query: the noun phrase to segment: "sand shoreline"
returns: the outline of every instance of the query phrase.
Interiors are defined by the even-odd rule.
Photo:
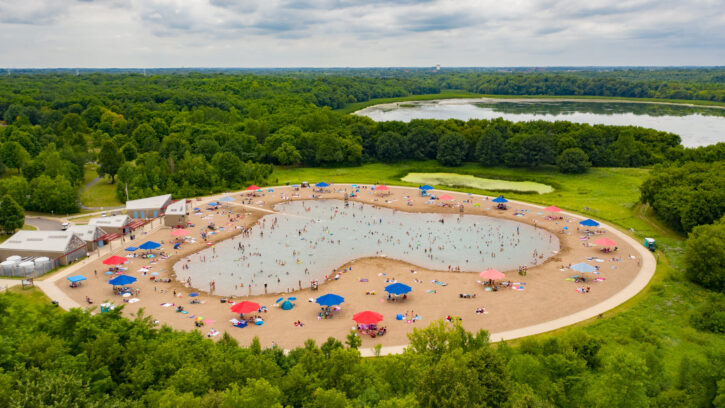
[[[446,191],[458,200],[472,199],[481,204],[480,208],[465,204],[465,213],[500,217],[530,224],[536,219],[537,226],[556,233],[561,243],[561,251],[530,271],[524,278],[511,271],[505,273],[512,281],[525,283],[523,291],[506,290],[486,293],[477,282],[477,274],[429,270],[391,259],[377,257],[357,259],[340,266],[338,271],[352,267],[352,271],[344,272],[341,279],[322,284],[317,292],[307,289],[293,292],[298,299],[297,305],[292,311],[283,311],[272,306],[279,293],[248,297],[269,308],[264,325],[241,329],[232,327],[228,320],[235,317],[228,309],[228,304],[220,304],[219,297],[204,293],[197,298],[206,303],[190,305],[188,293],[199,290],[186,287],[174,279],[169,283],[154,283],[136,271],[143,266],[148,266],[163,277],[172,277],[173,263],[208,246],[202,241],[183,246],[183,251],[169,251],[170,230],[165,228],[136,239],[135,244],[151,239],[164,243],[164,248],[173,256],[152,265],[146,259],[131,259],[128,274],[140,279],[133,286],[141,289],[140,302],[125,305],[120,298],[113,295],[101,271],[105,269],[99,260],[95,260],[75,273],[83,273],[89,280],[79,288],[71,289],[63,278],[56,285],[78,303],[83,304],[87,295],[97,304],[106,299],[125,306],[124,315],[135,313],[142,307],[156,319],[177,329],[195,330],[191,316],[202,316],[215,321],[201,329],[205,335],[211,328],[227,332],[244,344],[248,344],[254,336],[259,336],[263,345],[276,344],[285,348],[301,346],[308,337],[320,342],[331,336],[342,340],[354,325],[352,314],[364,310],[378,311],[385,316],[383,323],[389,329],[385,337],[363,338],[363,348],[379,344],[394,349],[408,343],[406,334],[415,327],[427,326],[430,322],[449,315],[462,317],[464,327],[469,330],[485,329],[492,333],[506,333],[562,319],[606,302],[632,283],[644,265],[640,251],[630,242],[619,242],[620,250],[614,255],[623,257],[622,261],[610,261],[611,254],[601,254],[596,247],[584,247],[575,231],[578,224],[573,218],[566,222],[542,219],[548,214],[538,214],[540,207],[524,203],[512,203],[512,208],[530,209],[526,217],[514,217],[511,211],[490,210],[484,197]],[[458,208],[444,208],[425,204],[414,188],[391,187],[391,203],[362,189],[361,194],[353,200],[410,212],[439,212],[458,213]],[[280,192],[291,194],[291,187],[274,187],[275,193],[267,193],[255,200],[263,203],[260,207],[246,206],[240,223],[227,223],[226,215],[212,214],[216,225],[229,225],[229,229],[213,236],[214,242],[232,238],[240,232],[239,227],[250,227],[280,200]],[[564,280],[577,272],[559,270],[560,266],[585,261],[590,255],[601,258],[603,282],[589,283],[592,289],[587,295],[578,293],[574,290],[581,285]],[[330,292],[342,295],[347,299],[337,317],[327,320],[317,320],[318,306],[305,300]],[[389,303],[384,298],[384,280],[378,273],[385,273],[414,288],[410,298],[404,303]],[[395,315],[413,311],[422,317],[416,324],[395,320]],[[160,306],[166,302],[184,306],[189,315],[174,312],[174,307]],[[301,189],[299,199],[311,199],[312,189]],[[194,236],[202,223],[200,217],[192,216],[191,221],[195,223]],[[477,294],[476,299],[461,299],[459,293]],[[342,193],[328,193],[322,197],[342,199]],[[481,315],[474,313],[477,307],[485,307],[489,314]],[[408,206],[402,196],[410,194],[414,206]],[[570,227],[571,234],[559,234],[564,225]],[[431,284],[433,279],[446,282],[447,286]],[[213,200],[208,198],[193,204],[198,206]],[[292,323],[299,320],[306,324],[296,328]],[[606,233],[593,237],[610,236],[611,227]],[[350,186],[333,185],[337,190]],[[241,194],[237,192],[231,195],[237,200]],[[174,289],[182,297],[172,297]],[[93,269],[100,271],[98,277],[94,277]],[[364,295],[373,290],[377,295]],[[628,258],[629,254],[635,254],[635,259]]]

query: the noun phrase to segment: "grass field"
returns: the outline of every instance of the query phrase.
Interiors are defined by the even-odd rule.
[[[666,356],[663,370],[670,375],[676,374],[683,358],[698,361],[707,359],[709,354],[725,349],[725,336],[697,331],[689,323],[690,315],[710,292],[685,280],[682,272],[684,237],[669,229],[653,217],[651,209],[639,203],[639,186],[648,174],[649,169],[595,168],[583,175],[564,175],[553,169],[530,169],[486,168],[471,164],[453,169],[440,166],[434,162],[407,162],[395,165],[375,164],[352,168],[321,169],[317,168],[280,168],[275,171],[271,184],[293,183],[303,181],[316,182],[320,181],[412,185],[399,180],[410,172],[451,172],[489,178],[520,181],[528,180],[555,186],[555,191],[545,194],[527,194],[507,192],[505,197],[546,205],[554,205],[606,221],[629,233],[639,240],[645,237],[656,238],[658,264],[655,276],[648,287],[639,294],[606,314],[603,319],[595,319],[535,337],[542,340],[583,331],[604,341],[601,353],[606,354],[621,349],[638,356],[653,350]],[[447,188],[445,189],[494,195],[498,192],[469,188]]]
[[[401,179],[402,181],[419,184],[438,185],[449,187],[473,188],[485,190],[494,190],[510,192],[534,193],[541,194],[549,193],[555,190],[551,186],[544,184],[531,181],[514,181],[483,178],[469,175],[450,173],[410,173]]]
[[[559,95],[555,96],[539,95],[491,95],[470,93],[463,91],[447,91],[437,94],[431,94],[415,95],[393,98],[380,98],[362,102],[353,103],[336,110],[343,113],[351,113],[373,105],[409,101],[421,101],[443,99],[482,98],[511,99],[517,99],[521,98],[532,99],[565,99],[600,100],[623,101],[646,102],[659,103],[682,104],[705,106],[725,106],[725,103],[712,101],[696,100],[687,100],[644,98],[620,97],[588,96],[575,96]]]
[[[118,198],[116,194],[116,184],[110,184],[110,178],[106,176],[89,188],[85,188],[86,185],[97,177],[96,169],[97,165],[93,163],[87,163],[84,169],[84,177],[83,188],[81,192],[81,203],[87,207],[102,207],[107,208],[121,206],[123,205]]]

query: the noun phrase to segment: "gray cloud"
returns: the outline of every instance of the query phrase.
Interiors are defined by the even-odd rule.
[[[543,0],[518,0],[514,2],[495,0],[97,0],[0,0],[0,40],[4,40],[7,65],[63,65],[69,61],[96,61],[101,65],[128,65],[130,61],[166,66],[185,65],[249,66],[251,60],[254,66],[387,65],[493,65],[722,64],[725,59],[725,3],[717,0]]]

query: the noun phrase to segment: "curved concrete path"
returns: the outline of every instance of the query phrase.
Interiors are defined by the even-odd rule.
[[[634,279],[622,290],[606,300],[588,308],[560,318],[525,327],[503,332],[490,334],[490,342],[495,342],[514,339],[544,333],[565,327],[595,317],[620,305],[636,295],[645,288],[654,275],[656,267],[656,261],[654,255],[635,239],[611,225],[600,222],[600,226],[634,247],[641,260],[641,267]],[[60,306],[67,310],[74,307],[82,307],[70,298],[54,284],[59,280],[69,275],[87,264],[91,258],[87,258],[46,279],[35,282],[46,294],[50,298],[59,302]],[[398,354],[403,353],[407,345],[382,347],[378,355]],[[228,193],[206,197],[198,202],[202,205],[227,195],[243,193],[244,192]],[[376,356],[373,348],[358,349],[363,357]],[[561,214],[582,220],[586,218],[578,214],[562,211]],[[123,245],[119,245],[116,251],[109,246],[102,248],[107,255],[122,249]],[[546,207],[525,202],[510,200],[508,202],[524,204],[542,209]],[[274,213],[274,211],[256,207],[247,206],[255,210]],[[393,186],[397,188],[409,189],[416,193],[418,189],[414,187]],[[454,191],[435,189],[439,192],[462,193]],[[161,222],[156,226],[151,228],[152,231],[161,228]],[[288,186],[278,186],[270,188],[279,188]],[[97,257],[103,256],[99,251]],[[479,198],[484,196],[473,194]],[[238,204],[247,207],[243,204]]]

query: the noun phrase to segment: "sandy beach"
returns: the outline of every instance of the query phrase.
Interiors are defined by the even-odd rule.
[[[350,261],[338,267],[339,279],[321,282],[317,292],[309,288],[283,295],[297,297],[293,310],[283,310],[273,304],[281,293],[233,298],[209,295],[209,281],[193,282],[191,288],[175,279],[172,265],[217,242],[231,238],[257,223],[260,218],[274,212],[274,205],[285,200],[311,200],[313,194],[322,198],[340,199],[353,190],[350,185],[332,185],[327,193],[316,192],[311,188],[276,187],[273,192],[257,193],[249,205],[241,202],[250,193],[238,192],[231,195],[236,201],[214,211],[206,210],[209,199],[192,202],[203,211],[188,217],[193,226],[188,228],[195,243],[183,243],[177,251],[172,248],[174,240],[169,227],[147,234],[138,234],[133,242],[126,239],[124,246],[136,246],[150,239],[163,244],[155,253],[166,252],[167,258],[129,258],[125,273],[138,279],[131,287],[141,292],[125,299],[139,299],[126,304],[121,296],[114,295],[102,262],[106,257],[98,258],[77,272],[87,277],[80,287],[70,288],[66,279],[60,279],[56,285],[79,304],[95,308],[105,300],[124,307],[124,315],[131,315],[143,309],[161,324],[184,330],[200,330],[205,336],[212,330],[227,332],[244,345],[257,335],[263,346],[277,345],[286,348],[301,346],[309,338],[321,343],[331,336],[343,340],[356,323],[351,320],[355,313],[366,310],[379,312],[385,317],[380,325],[387,328],[387,335],[374,338],[363,336],[363,347],[403,345],[407,343],[407,333],[440,318],[460,317],[465,328],[470,331],[485,329],[492,333],[512,330],[560,318],[597,304],[613,296],[632,282],[640,268],[641,261],[637,250],[605,229],[590,228],[597,233],[588,237],[578,223],[580,219],[546,212],[539,207],[511,202],[507,211],[495,209],[490,197],[448,192],[464,209],[461,214],[457,204],[445,207],[437,200],[431,204],[414,189],[392,186],[385,197],[366,188],[349,200],[413,213],[432,212],[498,217],[546,229],[558,237],[562,249],[537,266],[528,269],[526,276],[521,276],[516,269],[504,271],[507,279],[523,290],[507,288],[494,292],[486,291],[477,272],[454,272],[429,270],[414,264],[381,257],[357,259],[350,253]],[[229,320],[237,317],[222,300],[251,300],[267,307],[268,312],[258,314],[265,320],[262,326],[233,327]],[[332,319],[318,319],[320,306],[307,300],[326,293],[336,293],[346,299]],[[391,279],[412,286],[412,291],[404,302],[387,302],[384,289]],[[588,274],[586,283],[566,280],[579,273],[565,267],[581,262],[599,266],[599,274]],[[604,253],[592,241],[603,237],[614,239],[618,244],[618,252]],[[201,238],[201,230],[211,222],[225,229],[208,236],[208,243]],[[421,317],[418,321],[396,320],[398,314]],[[172,282],[164,283],[149,279],[154,271],[160,279],[170,278]],[[200,316],[209,323],[198,329],[193,323]],[[460,294],[475,294],[475,298],[461,298]],[[128,256],[128,252],[120,250],[113,255]],[[589,293],[581,293],[576,290],[588,286]],[[86,303],[86,295],[94,301],[93,306]],[[187,313],[175,312],[180,304]],[[194,298],[188,296],[192,291],[201,294]],[[476,313],[479,308],[485,308],[486,314]],[[148,273],[138,272],[142,267],[148,269]],[[303,327],[294,326],[297,321],[303,322]],[[241,242],[253,238],[239,237]],[[191,304],[192,299],[202,303]]]

